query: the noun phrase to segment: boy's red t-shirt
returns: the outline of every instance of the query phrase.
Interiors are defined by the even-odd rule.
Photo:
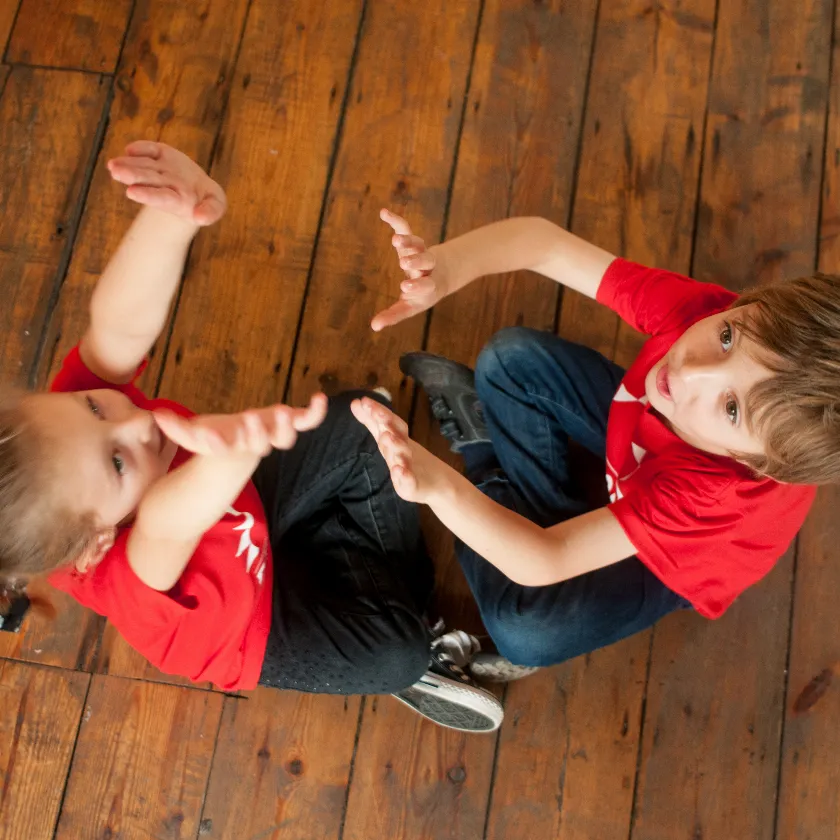
[[[803,523],[816,493],[813,486],[784,484],[757,476],[731,458],[706,453],[682,441],[647,403],[644,384],[647,373],[691,324],[728,308],[738,296],[717,285],[702,283],[672,272],[649,268],[618,258],[607,268],[596,297],[639,331],[651,336],[626,374],[611,405],[606,438],[607,484],[611,501],[610,508],[638,552],[639,559],[668,587],[686,598],[704,617],[719,617],[741,592],[764,576],[784,552]]]
[[[257,685],[264,658],[271,619],[273,562],[264,508],[253,483],[249,482],[223,518],[205,534],[176,585],[166,593],[146,586],[129,567],[126,550],[130,527],[121,528],[113,547],[96,567],[82,575],[69,566],[55,570],[49,577],[51,584],[111,621],[128,643],[162,672],[184,676],[194,681],[209,681],[225,690],[251,689]],[[194,414],[171,400],[149,399],[133,384],[115,385],[98,378],[84,365],[77,347],[68,355],[50,387],[58,392],[112,389],[126,394],[136,406],[148,410],[164,406],[186,417]],[[192,456],[179,448],[171,466],[173,470]]]

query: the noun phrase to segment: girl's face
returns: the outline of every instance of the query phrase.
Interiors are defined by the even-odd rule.
[[[51,469],[60,503],[79,513],[93,513],[100,528],[112,528],[131,521],[143,496],[151,484],[167,472],[177,449],[176,445],[162,434],[150,412],[137,407],[123,394],[115,390],[104,389],[78,392],[37,394],[26,397],[24,405],[32,422],[51,444],[47,468]]]

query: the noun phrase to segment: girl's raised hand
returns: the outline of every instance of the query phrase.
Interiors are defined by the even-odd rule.
[[[127,186],[126,196],[134,201],[167,212],[201,226],[207,226],[217,221],[224,215],[227,203],[224,191],[201,167],[186,155],[166,144],[145,140],[133,142],[127,146],[123,156],[108,160],[107,166],[113,179]]]
[[[393,229],[392,244],[396,250],[400,266],[406,275],[400,286],[401,293],[398,301],[376,315],[370,325],[374,331],[379,331],[428,309],[446,295],[444,270],[438,264],[434,253],[427,249],[423,240],[412,234],[411,229],[406,220],[386,209],[382,209],[379,217]]]
[[[299,432],[310,430],[320,425],[326,415],[328,401],[325,395],[320,393],[313,396],[308,406],[304,408],[294,408],[281,404],[224,415],[199,415],[187,419],[167,410],[155,410],[154,419],[165,436],[184,449],[197,454],[214,455],[252,455],[265,456],[273,449],[291,449],[295,443]]]

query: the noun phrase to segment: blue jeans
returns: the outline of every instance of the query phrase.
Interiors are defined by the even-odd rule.
[[[472,443],[463,449],[467,475],[488,497],[545,527],[584,513],[594,507],[569,473],[570,439],[604,460],[607,420],[611,402],[625,371],[595,351],[541,331],[517,327],[499,331],[480,354],[476,369],[476,383],[492,443]],[[691,605],[659,581],[635,556],[560,583],[539,587],[517,585],[468,547],[458,542],[457,555],[478,604],[485,625],[499,652],[517,664],[542,666],[554,664],[613,643],[649,627],[666,614]]]

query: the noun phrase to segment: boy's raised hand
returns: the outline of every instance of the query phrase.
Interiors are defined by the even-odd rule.
[[[207,455],[266,455],[273,449],[291,449],[295,443],[299,432],[310,430],[320,425],[326,415],[328,402],[324,394],[319,393],[312,397],[309,405],[304,408],[295,408],[280,404],[226,415],[199,415],[187,419],[167,410],[156,410],[153,415],[161,431],[177,445],[190,452]]]
[[[398,495],[406,501],[418,503],[430,503],[436,495],[445,490],[447,475],[452,469],[408,436],[408,426],[402,419],[378,402],[369,398],[362,398],[351,402],[351,410],[357,420],[363,424],[373,436],[390,472],[392,482]]]
[[[386,209],[381,209],[380,216],[393,230],[392,244],[397,252],[399,263],[405,274],[405,278],[400,285],[400,299],[388,308],[376,314],[371,323],[373,331],[379,331],[430,308],[446,295],[444,271],[438,266],[434,253],[427,249],[423,240],[413,234],[406,220]]]
[[[141,140],[128,145],[123,156],[109,160],[107,164],[111,176],[117,181],[127,186],[126,196],[139,203],[167,212],[201,226],[207,226],[217,221],[224,215],[227,205],[225,193],[219,185],[203,171],[200,166],[183,153],[163,143]]]

